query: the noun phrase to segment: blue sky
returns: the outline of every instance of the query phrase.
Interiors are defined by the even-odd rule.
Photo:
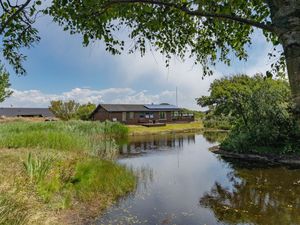
[[[195,98],[208,93],[209,84],[215,79],[225,75],[229,75],[237,73],[246,73],[250,75],[259,72],[264,72],[269,68],[270,64],[266,54],[271,50],[272,46],[266,43],[264,36],[257,30],[253,36],[253,44],[249,49],[249,58],[247,62],[241,62],[232,57],[233,62],[231,68],[218,63],[215,69],[215,76],[207,77],[202,80],[201,66],[193,66],[193,60],[182,62],[178,60],[173,60],[169,69],[165,67],[163,56],[155,52],[150,52],[142,59],[138,53],[131,55],[124,54],[120,56],[113,56],[106,52],[101,41],[86,47],[82,46],[80,35],[72,36],[54,23],[47,17],[43,17],[36,26],[40,30],[41,41],[35,47],[25,51],[28,57],[24,65],[27,71],[27,76],[16,76],[11,70],[11,83],[14,94],[4,102],[0,103],[0,107],[10,106],[21,107],[47,107],[50,101],[58,99],[66,100],[73,99],[82,103],[89,101],[95,103],[157,103],[164,102],[175,103],[175,90],[178,86],[179,106],[194,109],[201,109],[196,105]]]

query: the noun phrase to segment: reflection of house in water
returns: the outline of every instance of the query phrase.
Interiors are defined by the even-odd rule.
[[[183,148],[184,145],[187,144],[195,143],[195,134],[184,134],[178,135],[174,134],[170,134],[168,135],[154,135],[142,137],[132,137],[129,141],[128,143],[124,144],[120,147],[120,150],[121,154],[137,154],[153,150],[179,149]]]

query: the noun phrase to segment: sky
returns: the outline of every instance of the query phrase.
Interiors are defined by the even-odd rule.
[[[11,74],[10,81],[13,95],[0,104],[0,107],[48,107],[51,100],[74,100],[81,103],[91,102],[96,104],[103,103],[135,103],[139,104],[156,103],[165,103],[176,104],[176,86],[178,91],[178,106],[196,110],[201,110],[195,99],[203,95],[208,95],[209,86],[212,81],[223,76],[228,76],[238,73],[244,73],[251,75],[258,73],[263,73],[271,66],[267,54],[272,48],[266,41],[260,30],[256,30],[253,36],[253,44],[248,49],[249,58],[247,62],[239,61],[232,56],[232,65],[229,67],[219,63],[215,66],[213,76],[203,78],[201,66],[194,66],[192,58],[184,61],[173,59],[169,68],[166,68],[163,56],[156,52],[149,52],[142,58],[139,53],[129,54],[124,53],[119,56],[114,56],[105,51],[104,44],[100,41],[83,48],[81,35],[71,35],[56,24],[49,17],[43,16],[36,25],[40,33],[41,41],[31,49],[26,49],[25,53],[28,57],[24,65],[27,72],[27,76],[16,76],[12,70],[8,69]]]

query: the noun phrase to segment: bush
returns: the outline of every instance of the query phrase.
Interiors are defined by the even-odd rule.
[[[288,153],[299,151],[299,133],[298,126],[292,112],[291,92],[287,82],[281,79],[264,78],[263,76],[257,75],[253,77],[249,77],[244,75],[239,75],[214,81],[210,87],[211,92],[210,96],[204,96],[198,99],[198,103],[202,106],[207,106],[211,108],[215,115],[224,115],[230,117],[233,125],[230,134],[221,145],[226,150],[241,152],[273,152]]]
[[[229,121],[225,119],[220,119],[216,118],[214,119],[205,119],[203,120],[203,124],[205,128],[214,129],[226,130],[230,130],[232,126],[231,125]]]

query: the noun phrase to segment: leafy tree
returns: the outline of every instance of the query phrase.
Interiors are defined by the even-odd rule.
[[[82,120],[89,120],[90,118],[91,113],[96,109],[96,105],[91,103],[87,103],[87,104],[80,105],[77,111],[77,113],[76,113],[78,118]]]
[[[9,80],[9,76],[8,72],[4,70],[3,66],[0,66],[0,103],[4,101],[5,99],[5,98],[9,97],[12,93],[13,92],[8,89],[10,86]]]
[[[221,145],[228,150],[245,151],[250,151],[257,147],[280,147],[284,148],[288,143],[296,139],[297,135],[297,131],[295,122],[292,117],[291,110],[291,94],[287,81],[280,79],[265,78],[261,75],[257,75],[253,77],[249,77],[245,75],[240,75],[216,80],[211,84],[210,91],[210,96],[203,96],[198,99],[198,104],[203,107],[208,106],[213,109],[216,115],[230,116],[232,121],[234,122],[234,126],[228,138]]]
[[[125,42],[115,34],[125,27],[129,39],[134,40],[133,46],[129,49],[129,53],[140,49],[141,55],[145,54],[146,46],[151,46],[166,55],[167,63],[173,54],[181,58],[194,57],[196,63],[203,64],[204,74],[212,74],[210,66],[215,64],[218,60],[230,66],[230,57],[233,53],[240,60],[247,60],[246,46],[252,45],[251,35],[256,27],[262,30],[267,40],[273,43],[275,47],[279,45],[283,45],[283,51],[277,62],[272,64],[275,71],[283,70],[286,62],[292,94],[295,105],[295,113],[299,112],[298,118],[300,119],[300,15],[300,1],[294,0],[161,0],[52,0],[50,8],[44,7],[43,13],[52,15],[54,20],[64,27],[64,30],[69,30],[71,34],[82,33],[84,46],[93,41],[100,39],[106,43],[106,49],[114,54],[119,54],[124,50]],[[26,57],[19,52],[21,48],[30,46],[39,40],[37,32],[33,25],[37,18],[38,6],[43,2],[39,0],[29,0],[17,1],[13,4],[8,0],[0,0],[0,33],[2,37],[3,55],[15,69],[17,73],[25,73],[21,63]],[[270,51],[270,57],[277,55]]]
[[[246,46],[252,45],[251,35],[255,28],[261,29],[266,37],[267,41],[273,42],[274,46],[282,45],[284,50],[277,62],[273,64],[273,69],[277,71],[281,70],[285,67],[284,62],[286,61],[293,98],[295,105],[295,112],[300,112],[300,15],[300,1],[296,0],[169,0],[87,0],[83,1],[71,0],[53,0],[52,6],[44,12],[51,14],[58,23],[64,26],[64,30],[69,30],[71,34],[79,33],[83,34],[83,44],[87,45],[94,40],[101,39],[106,43],[106,49],[113,54],[120,54],[124,49],[126,40],[130,39],[134,41],[132,47],[128,49],[130,53],[140,49],[142,56],[149,45],[166,55],[167,63],[173,54],[183,59],[187,57],[194,57],[196,63],[203,64],[204,74],[211,74],[210,66],[215,64],[217,60],[230,65],[230,57],[233,53],[240,60],[247,60]],[[120,39],[116,32],[124,28],[128,34],[128,38]],[[270,51],[270,57],[277,55]]]
[[[22,63],[26,58],[26,56],[20,52],[21,49],[30,47],[36,42],[40,40],[37,29],[33,27],[37,17],[38,11],[39,13],[38,7],[43,2],[40,0],[27,0],[13,1],[13,3],[9,0],[0,0],[0,35],[2,39],[1,43],[2,45],[1,49],[3,56],[15,70],[16,74],[24,74],[25,70],[22,65]]]
[[[78,110],[80,106],[80,104],[75,102],[76,101],[72,100],[65,102],[64,102],[60,100],[56,101],[51,101],[49,109],[52,111],[55,116],[63,120],[66,120],[75,119],[77,115]]]

